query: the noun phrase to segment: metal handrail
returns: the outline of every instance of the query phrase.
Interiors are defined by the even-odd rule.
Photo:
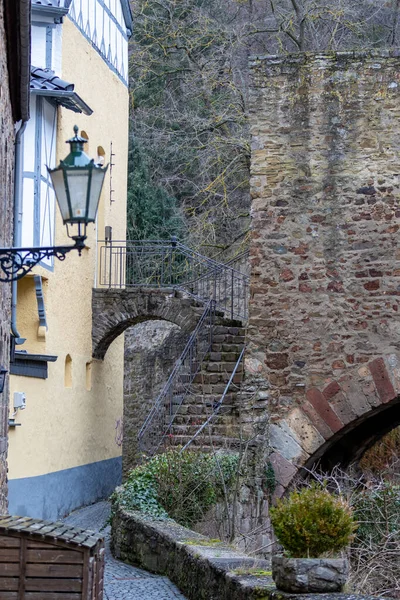
[[[175,237],[170,240],[129,240],[106,242],[99,242],[99,272],[97,280],[98,287],[118,288],[143,287],[172,287],[183,291],[194,299],[205,302],[211,299],[215,301],[216,307],[232,319],[248,320],[249,276],[240,271],[202,255],[181,243]]]
[[[189,447],[189,446],[198,436],[218,413],[223,403],[227,393],[229,389],[232,384],[233,380],[239,366],[242,361],[245,352],[245,348],[244,346],[238,359],[227,384],[224,390],[223,394],[221,398],[215,406],[213,412],[207,419],[200,427],[194,435],[185,445],[180,452],[181,453]]]
[[[206,355],[211,350],[213,328],[215,313],[215,302],[210,299],[194,331],[190,337],[167,382],[157,398],[152,408],[138,434],[138,443],[139,451],[144,452],[149,455],[153,455],[159,448],[168,434],[174,421],[177,412],[185,399]]]
[[[158,396],[138,434],[138,442],[139,450],[151,455],[157,451],[170,431],[178,410],[184,401],[207,353],[211,348],[214,319],[216,309],[232,319],[248,320],[249,276],[234,268],[202,255],[181,243],[175,237],[170,240],[128,240],[99,242],[99,260],[98,287],[114,288],[155,287],[160,288],[171,287],[182,291],[189,296],[206,304],[205,310],[163,389]]]

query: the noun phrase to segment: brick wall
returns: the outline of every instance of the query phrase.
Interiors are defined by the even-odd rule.
[[[278,420],[303,399],[308,388],[325,386],[375,358],[398,351],[400,343],[399,301],[400,297],[400,155],[400,58],[394,53],[375,53],[353,54],[338,53],[327,56],[302,55],[252,59],[252,82],[250,114],[252,134],[252,237],[250,257],[252,267],[248,357],[246,363],[248,380],[258,379],[269,392],[272,420]]]
[[[6,58],[7,54],[6,47],[4,25],[3,2],[0,0],[0,246],[12,246],[13,200],[14,139],[14,130],[8,84],[8,75]],[[0,513],[5,513],[7,509],[7,462],[8,406],[8,384],[0,397]],[[10,303],[11,289],[10,284],[0,283],[0,364],[9,369]]]

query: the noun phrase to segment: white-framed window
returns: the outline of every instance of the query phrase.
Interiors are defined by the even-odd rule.
[[[21,244],[24,247],[53,246],[55,242],[55,196],[46,167],[55,168],[56,155],[57,108],[44,97],[31,95],[31,118],[28,122],[23,139],[23,166]],[[53,258],[43,260],[40,264],[49,269],[53,269]]]

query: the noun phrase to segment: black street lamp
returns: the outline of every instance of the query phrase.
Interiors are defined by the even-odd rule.
[[[70,145],[70,154],[54,169],[47,168],[51,179],[63,221],[67,228],[68,237],[74,240],[74,245],[66,246],[23,248],[0,248],[0,281],[8,282],[20,279],[28,273],[42,260],[54,256],[60,260],[64,260],[67,253],[73,250],[78,250],[80,256],[85,244],[87,224],[95,221],[101,192],[105,176],[108,166],[104,167],[95,164],[93,159],[89,158],[82,148],[87,139],[78,136],[78,127],[74,126],[74,137],[67,141]]]

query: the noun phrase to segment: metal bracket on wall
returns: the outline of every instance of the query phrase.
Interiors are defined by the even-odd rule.
[[[61,261],[65,260],[66,254],[73,250],[77,250],[80,256],[85,246],[84,241],[87,236],[75,236],[73,238],[76,244],[68,246],[40,247],[26,248],[0,248],[0,282],[6,282],[17,281],[32,271],[33,268],[45,258],[49,258],[54,256]]]
[[[113,188],[113,182],[112,184],[113,178],[113,166],[114,168],[115,164],[113,161],[113,157],[115,157],[115,153],[113,153],[113,144],[111,140],[110,145],[110,161],[109,165],[110,179],[110,205],[112,205],[115,201],[113,195],[115,191]]]
[[[39,324],[40,327],[45,327],[47,331],[47,323],[45,307],[43,291],[42,284],[42,277],[39,275],[34,275],[35,288],[36,294],[37,304],[38,308]]]

